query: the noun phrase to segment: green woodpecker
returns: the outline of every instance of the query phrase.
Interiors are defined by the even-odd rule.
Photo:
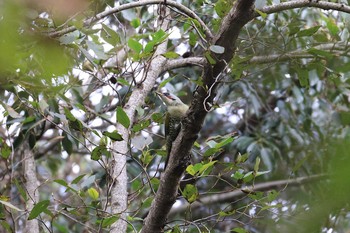
[[[158,92],[155,93],[160,97],[167,107],[167,111],[165,119],[165,131],[166,143],[167,157],[164,169],[166,167],[168,162],[171,149],[173,141],[175,140],[180,130],[180,124],[181,120],[185,115],[189,107],[181,101],[178,97],[173,94],[166,92],[162,93]]]

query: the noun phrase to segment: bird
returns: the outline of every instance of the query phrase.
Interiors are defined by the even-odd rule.
[[[164,168],[164,171],[167,166],[172,146],[172,144],[175,140],[180,130],[181,126],[181,121],[186,114],[186,113],[189,108],[189,106],[182,102],[180,98],[173,94],[168,92],[160,92],[156,91],[156,93],[161,99],[163,101],[167,108],[167,112],[165,118],[165,130],[166,146],[167,156]]]

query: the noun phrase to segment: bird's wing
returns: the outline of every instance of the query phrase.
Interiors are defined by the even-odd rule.
[[[169,131],[170,131],[169,127],[170,121],[170,114],[168,113],[166,113],[165,118],[164,124],[165,130],[165,136],[169,135]]]

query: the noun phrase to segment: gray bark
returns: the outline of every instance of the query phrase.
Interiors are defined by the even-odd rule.
[[[25,186],[26,190],[28,199],[26,203],[26,210],[29,212],[33,209],[34,205],[39,202],[39,198],[38,185],[39,183],[37,177],[34,155],[27,142],[25,142],[23,146],[23,157],[22,155],[24,168]],[[27,220],[25,226],[24,232],[27,233],[39,233],[39,224],[38,220],[34,219],[32,220]]]

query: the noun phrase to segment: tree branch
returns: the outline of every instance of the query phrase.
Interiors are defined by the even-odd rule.
[[[118,141],[113,144],[113,160],[110,169],[110,173],[113,181],[110,195],[111,197],[111,209],[113,214],[117,214],[120,213],[120,218],[117,222],[113,224],[110,232],[114,233],[126,232],[126,226],[127,195],[127,187],[126,156],[129,152],[129,147],[130,135],[129,135],[131,124],[128,129],[120,124],[117,124],[117,131],[123,136],[123,141]],[[166,58],[161,55],[165,53],[167,48],[167,40],[164,40],[161,44],[157,46],[152,59],[149,65],[145,70],[144,79],[143,83],[138,83],[132,92],[130,97],[123,108],[129,118],[130,122],[134,122],[136,114],[136,108],[145,102],[146,97],[152,89],[166,62]],[[168,29],[169,21],[169,10],[167,10],[158,26],[165,31]]]
[[[327,176],[323,174],[316,175],[305,177],[301,177],[293,179],[289,179],[273,181],[248,186],[243,189],[235,190],[231,192],[213,195],[209,195],[202,198],[192,204],[187,203],[176,208],[172,208],[169,215],[173,216],[180,213],[184,212],[190,208],[192,211],[202,206],[233,201],[238,199],[247,195],[247,189],[250,193],[258,191],[268,191],[274,189],[285,189],[283,188],[298,186],[316,181],[327,178]]]
[[[216,37],[210,42],[224,47],[226,52],[217,58],[217,63],[213,66],[206,64],[204,69],[203,76],[204,86],[198,87],[196,91],[190,107],[185,118],[182,122],[181,130],[173,144],[169,157],[168,165],[162,175],[159,187],[149,213],[145,220],[145,224],[142,233],[155,233],[162,232],[167,219],[167,215],[176,200],[178,187],[181,177],[187,166],[187,162],[190,151],[202,127],[207,112],[205,108],[207,99],[213,98],[214,94],[208,96],[208,88],[215,84],[216,77],[223,71],[226,65],[232,58],[234,54],[235,42],[242,27],[251,19],[254,12],[253,7],[254,0],[238,0],[227,16],[223,19],[222,28]],[[216,53],[211,55],[215,57]]]
[[[190,9],[183,5],[175,1],[169,0],[166,1],[162,0],[144,0],[140,1],[137,1],[121,5],[108,10],[102,12],[91,18],[84,20],[84,27],[87,27],[96,22],[112,14],[125,10],[137,7],[155,4],[165,4],[173,7],[182,12],[189,17],[194,19],[198,21],[207,37],[207,40],[211,40],[213,36],[211,31],[198,15]],[[61,30],[48,33],[48,36],[53,37],[58,37],[73,31],[77,29],[75,26],[71,26]]]
[[[165,71],[169,70],[183,67],[191,65],[194,65],[203,67],[206,63],[206,59],[202,57],[191,57],[187,58],[182,58],[178,59],[168,60],[163,70]]]
[[[325,10],[336,10],[341,12],[350,13],[350,6],[340,3],[336,3],[323,1],[313,0],[293,0],[295,1],[290,1],[270,6],[266,6],[259,10],[261,11],[268,14],[275,13],[286,10],[295,9],[295,8],[312,7],[319,8]],[[260,16],[259,13],[256,12],[253,17],[257,17]]]
[[[275,62],[280,62],[289,60],[293,59],[310,58],[314,58],[315,56],[310,53],[306,51],[301,51],[295,50],[297,51],[293,51],[283,54],[274,54],[263,56],[255,56],[250,59],[251,60],[246,61],[247,64],[261,64]],[[328,44],[323,44],[312,47],[319,50],[321,50],[335,53],[335,55],[348,55],[347,51],[350,47],[348,44],[342,43],[332,43]]]
[[[29,212],[33,209],[34,205],[39,202],[39,193],[37,189],[38,187],[38,182],[36,170],[36,166],[33,152],[32,151],[29,147],[29,146],[28,142],[24,142],[26,143],[23,143],[23,149],[22,154],[23,158],[24,168],[25,185],[28,196],[28,199],[26,203],[26,210]],[[27,220],[26,222],[25,229],[24,231],[28,233],[31,232],[35,233],[39,233],[39,226],[37,218],[32,220]]]

